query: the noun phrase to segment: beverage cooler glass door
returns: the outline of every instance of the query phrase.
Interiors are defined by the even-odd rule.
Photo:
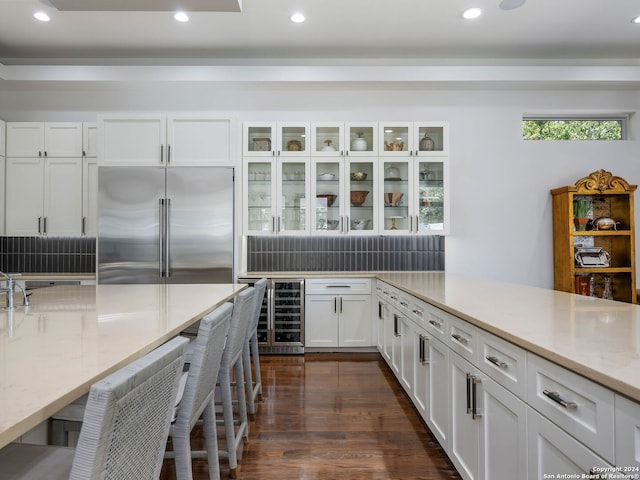
[[[271,346],[304,346],[304,280],[288,280],[273,280],[272,328],[271,332]]]

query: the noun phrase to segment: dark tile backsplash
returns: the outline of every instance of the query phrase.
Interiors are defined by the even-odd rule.
[[[247,271],[397,271],[420,270],[444,270],[444,250],[445,240],[443,236],[419,236],[323,237],[297,237],[278,236],[274,237],[248,237]]]
[[[0,237],[0,271],[8,273],[96,273],[96,239],[92,237]]]

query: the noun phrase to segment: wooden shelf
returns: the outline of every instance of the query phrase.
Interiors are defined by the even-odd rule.
[[[596,285],[596,295],[601,296],[604,277],[608,277],[612,287],[614,300],[637,303],[636,286],[636,275],[634,209],[634,192],[638,187],[604,170],[598,170],[570,185],[551,190],[553,201],[554,269],[554,289],[575,293],[577,275],[590,275],[594,277]],[[579,199],[586,200],[591,203],[592,218],[609,217],[620,223],[623,228],[619,230],[598,230],[576,231],[573,222],[574,217],[573,210],[574,201]],[[610,256],[609,267],[578,267],[575,261],[575,242],[578,237],[586,238],[585,243],[605,250]]]

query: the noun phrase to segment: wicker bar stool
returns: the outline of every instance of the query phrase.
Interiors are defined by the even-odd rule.
[[[253,286],[256,291],[255,307],[251,317],[243,350],[243,363],[245,371],[245,387],[247,399],[247,408],[250,421],[254,420],[256,412],[256,400],[262,400],[262,388],[258,342],[257,331],[262,305],[267,283],[267,280],[263,278],[257,281]],[[252,360],[253,362],[253,374],[252,371]]]

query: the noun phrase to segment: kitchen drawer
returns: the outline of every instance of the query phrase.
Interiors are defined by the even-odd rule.
[[[640,479],[640,404],[616,393],[615,398],[615,462],[616,466],[621,468],[620,472],[628,476],[624,478],[635,479]]]
[[[473,365],[477,365],[478,329],[469,323],[454,316],[450,316],[448,323],[449,326],[446,344],[454,351],[460,355]]]
[[[585,378],[530,353],[527,356],[527,392],[528,404],[609,462],[614,462],[614,396],[613,392]],[[555,396],[555,400],[549,396]]]
[[[425,303],[412,297],[411,296],[410,305],[410,312],[409,317],[421,327],[424,328],[428,315],[427,311],[427,307]]]
[[[479,368],[497,382],[522,400],[526,400],[526,351],[521,348],[495,336],[483,330],[479,330],[478,338],[479,342]]]
[[[449,318],[452,316],[435,307],[429,305],[425,305],[425,315],[426,313],[424,328],[431,334],[445,344],[448,344],[447,338],[449,326]]]
[[[371,294],[371,279],[349,278],[324,278],[320,279],[307,279],[305,287],[305,294],[325,294],[329,295],[333,294],[337,295],[354,294]]]

